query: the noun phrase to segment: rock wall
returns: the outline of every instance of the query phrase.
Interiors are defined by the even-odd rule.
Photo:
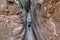
[[[44,0],[44,2],[41,4],[41,3],[39,3],[39,1],[37,0],[37,3],[36,2],[34,2],[35,3],[35,9],[34,9],[35,10],[33,14],[33,21],[35,24],[36,25],[36,28],[38,30],[38,34],[37,35],[39,34],[40,36],[39,38],[41,38],[42,40],[60,40],[58,35],[59,35],[58,29],[59,27],[57,28],[57,26],[59,26],[59,23],[56,23],[56,21],[53,21],[56,20],[59,17],[55,15],[60,15],[56,13],[59,13],[59,11],[58,11],[59,9],[58,7],[59,7],[57,4],[59,4],[59,1],[58,0]],[[43,0],[40,0],[40,1],[43,1]],[[58,6],[56,7],[56,6]],[[58,34],[57,33],[58,32]],[[58,8],[58,9],[57,9]],[[57,11],[58,11],[58,12]],[[58,20],[59,20],[59,19]],[[55,24],[56,23],[56,24]],[[57,28],[57,29],[56,28]]]
[[[60,40],[60,14],[59,16],[60,12],[60,0],[31,0],[32,4],[32,8],[30,13],[32,13],[33,19],[32,19],[35,23],[37,31],[38,31],[39,35],[42,40]],[[22,31],[23,27],[23,22],[22,17],[21,13],[22,14],[20,9],[19,11],[19,9],[15,3],[14,0],[0,0],[0,40],[22,40],[23,38],[24,32]]]
[[[21,17],[22,17],[20,12],[17,6],[14,2],[13,0],[0,0],[0,40],[22,40],[23,36],[22,38],[23,34],[22,30],[23,28],[23,22]]]

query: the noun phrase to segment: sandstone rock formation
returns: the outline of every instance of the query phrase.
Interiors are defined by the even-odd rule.
[[[31,0],[31,4],[32,2],[31,7],[29,14],[30,12],[32,17],[32,21],[33,25],[32,23],[33,28],[32,26],[33,30],[35,30],[35,32],[38,38],[37,40],[60,40],[60,0]],[[15,3],[14,0],[0,0],[0,40],[22,40],[24,35],[23,28],[25,27],[23,23],[23,19],[22,21],[23,15],[21,15],[25,12],[24,11],[23,8],[21,11],[20,7],[19,9],[18,7]],[[22,11],[24,12],[20,12]]]
[[[0,40],[22,40],[23,36],[24,35],[22,31],[23,27],[23,23],[22,25],[23,22],[21,16],[21,12],[20,14],[19,10],[13,0],[0,0]]]
[[[33,14],[32,12],[33,16],[33,18],[32,16],[33,21],[36,26],[36,28],[34,29],[38,30],[37,36],[39,34],[41,36],[37,39],[41,40],[39,38],[41,38],[43,40],[59,40],[56,28],[56,26],[53,20],[55,20],[53,18],[55,9],[56,3],[59,1],[55,0],[48,0],[50,1],[47,0],[45,1],[44,2],[39,9],[39,6],[36,5],[38,4],[34,5],[38,7],[35,8],[38,8],[33,10],[35,10]],[[34,25],[33,29],[35,27]]]

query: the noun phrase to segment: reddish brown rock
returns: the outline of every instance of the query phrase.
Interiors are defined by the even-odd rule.
[[[40,10],[37,9],[35,9],[36,11],[35,11],[35,14],[34,14],[35,16],[32,17],[35,17],[35,20],[34,21],[37,22],[36,26],[38,24],[38,26],[36,28],[39,28],[37,29],[40,35],[43,40],[60,40],[60,1],[59,0],[45,0],[47,2],[43,3],[44,1],[43,0],[38,0],[38,1],[37,0],[34,0],[34,3],[39,3],[39,1],[41,2],[42,5],[39,6]],[[23,29],[23,22],[22,22],[22,17],[21,17],[21,14],[16,5],[15,5],[13,0],[0,0],[0,40],[22,40],[24,32],[22,32],[22,29]],[[36,18],[36,15],[38,15],[37,18]],[[52,19],[52,17],[54,18]],[[35,21],[36,19],[37,21]],[[30,0],[33,1],[33,0]],[[45,6],[45,9],[44,9]],[[43,18],[42,15],[43,15]],[[51,16],[54,15],[54,16]],[[54,22],[53,22],[54,19]],[[34,5],[35,5],[35,4]],[[36,14],[36,15],[35,14]]]
[[[1,14],[8,15],[15,15],[19,13],[17,6],[15,5],[13,0],[7,0],[9,1],[5,0],[1,0],[3,1],[0,1],[0,16]],[[12,4],[12,2],[13,2],[13,3]]]
[[[18,14],[16,12],[18,11],[16,5],[12,4],[10,4],[9,6],[8,4],[8,8],[9,14],[7,15],[11,15]]]
[[[11,15],[12,16],[0,15],[0,34],[1,34],[1,31],[2,33],[6,33],[7,32],[8,34],[6,35],[6,34],[2,34],[3,36],[6,35],[7,37],[3,37],[0,35],[0,39],[1,39],[1,37],[3,38],[6,38],[7,39],[7,38],[10,39],[10,37],[12,37],[11,40],[12,40],[12,38],[16,38],[19,37],[20,39],[24,37],[22,37],[23,36],[23,34],[21,34],[22,32],[21,32],[23,28],[23,24],[21,24],[22,21],[21,21],[21,19],[19,18],[19,15]],[[22,36],[18,36],[18,35],[22,35]],[[4,32],[5,30],[6,32]],[[16,36],[17,36],[17,37]],[[21,37],[21,38],[20,37]],[[2,40],[3,40],[3,39]]]

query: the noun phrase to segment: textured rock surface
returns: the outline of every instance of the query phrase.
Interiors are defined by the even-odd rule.
[[[32,9],[33,12],[32,13],[34,12],[34,16],[33,14],[34,20],[33,18],[34,22],[38,23],[35,25],[37,25],[36,29],[37,29],[42,40],[60,40],[60,0],[35,0],[31,0],[32,4],[33,2],[34,1],[34,6],[32,6],[36,8],[35,9],[34,11],[33,9],[35,8],[33,8]],[[18,9],[16,5],[13,0],[0,0],[0,40],[22,40],[23,38],[24,33],[22,31],[23,27],[23,23],[21,14]],[[37,21],[37,19],[38,19],[38,20]]]
[[[58,1],[54,3],[56,4],[52,7],[56,7],[54,9],[54,14],[53,18],[56,25],[56,28],[58,36],[58,40],[60,40],[60,0],[56,0]]]
[[[55,17],[57,16],[54,15],[55,13],[58,13],[54,11],[58,11],[55,8],[59,7],[58,6],[56,7],[57,4],[56,3],[58,3],[58,0],[50,0],[48,1],[48,0],[44,1],[44,3],[41,5],[40,9],[35,9],[35,11],[34,11],[34,17],[33,17],[34,19],[33,20],[35,23],[37,29],[42,40],[60,40],[58,36],[58,34],[57,34],[58,30],[56,30],[56,27],[58,29],[53,20],[57,19]],[[38,6],[36,4],[37,8],[39,8],[39,5]],[[37,20],[37,19],[39,19]],[[59,8],[58,8],[59,9]],[[59,15],[59,14],[58,15]],[[55,16],[55,17],[54,17]],[[55,18],[55,19],[54,18]],[[35,20],[35,21],[34,20]]]
[[[18,14],[18,9],[15,3],[14,2],[13,0],[11,3],[11,0],[10,1],[8,0],[9,1],[5,0],[1,0],[3,1],[0,0],[0,15],[2,14],[5,15],[13,15]]]
[[[22,23],[23,23],[20,12],[19,11],[13,0],[0,0],[0,40],[22,40],[23,36],[23,31],[22,33],[23,25]],[[19,14],[19,15],[18,16],[18,14]]]
[[[18,38],[20,38],[24,35],[20,33],[23,33],[21,32],[23,27],[21,19],[20,20],[19,15],[14,15],[8,16],[4,15],[0,15],[0,40],[9,40],[7,39],[12,40],[13,36],[15,38],[13,40],[18,37]],[[18,36],[18,35],[19,35],[20,36]],[[22,36],[21,37],[21,35],[22,35]]]

